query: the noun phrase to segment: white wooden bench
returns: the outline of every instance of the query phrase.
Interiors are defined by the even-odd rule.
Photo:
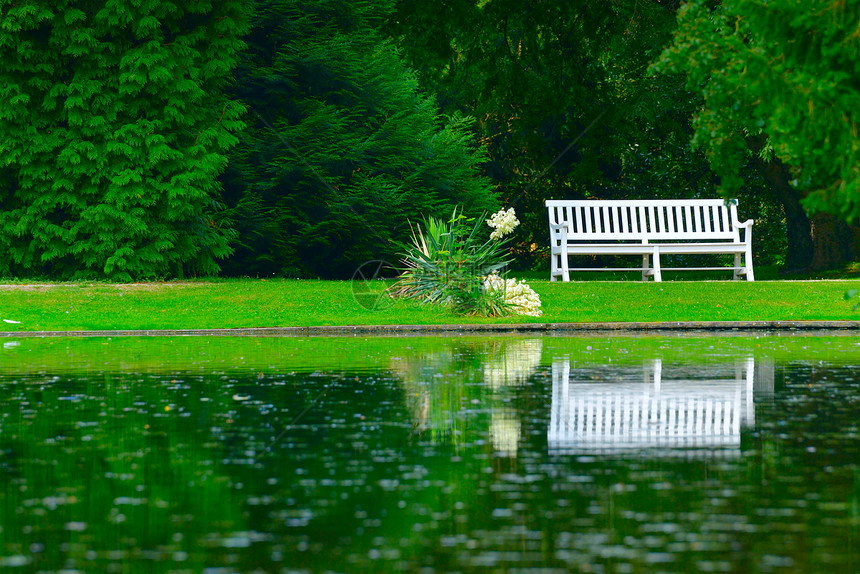
[[[709,270],[732,269],[735,281],[745,276],[748,281],[754,281],[751,240],[753,219],[741,223],[738,218],[736,200],[726,201],[722,199],[688,200],[547,200],[551,246],[551,280],[569,281],[569,271],[621,270],[617,268],[570,268],[568,259],[569,255],[642,255],[642,280],[662,281],[662,270]],[[697,267],[661,268],[660,257],[665,254],[734,254],[734,267]]]

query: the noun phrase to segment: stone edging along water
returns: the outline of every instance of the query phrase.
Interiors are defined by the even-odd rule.
[[[363,325],[284,327],[203,329],[99,330],[55,331],[10,331],[0,332],[0,337],[93,337],[148,336],[281,336],[392,335],[456,333],[478,334],[533,333],[560,334],[630,332],[685,332],[698,331],[713,332],[736,331],[841,331],[860,330],[860,321],[697,321],[693,322],[613,322],[565,323],[475,324],[397,325]]]

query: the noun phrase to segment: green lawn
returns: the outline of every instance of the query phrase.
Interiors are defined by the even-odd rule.
[[[391,302],[376,295],[383,283],[357,284],[347,281],[226,279],[128,284],[85,283],[7,283],[0,286],[0,327],[4,331],[146,329],[195,329],[343,325],[490,323],[565,323],[596,322],[860,320],[860,311],[853,311],[854,303],[843,299],[846,290],[860,288],[860,280],[759,281],[754,283],[726,281],[669,281],[661,283],[644,283],[631,278],[621,281],[578,281],[556,284],[543,279],[529,278],[529,283],[542,298],[544,315],[538,318],[516,316],[500,319],[457,315],[436,308],[401,300]]]

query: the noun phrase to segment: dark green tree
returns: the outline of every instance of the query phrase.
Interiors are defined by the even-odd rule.
[[[237,251],[224,271],[235,274],[349,277],[364,260],[397,258],[397,242],[409,238],[409,222],[418,222],[428,215],[444,217],[458,204],[474,215],[498,206],[491,185],[478,171],[484,155],[472,145],[468,121],[456,115],[440,116],[434,99],[419,92],[415,78],[401,60],[395,47],[378,32],[391,10],[390,1],[277,0],[257,3],[247,55],[238,71],[235,95],[249,105],[249,128],[234,151],[224,179],[224,202],[231,208],[239,238]]]
[[[449,0],[440,5],[412,0],[399,0],[387,27],[426,87],[436,92],[444,110],[457,110],[476,118],[477,136],[486,143],[490,158],[485,170],[500,187],[505,203],[513,203],[521,215],[525,240],[518,253],[535,256],[532,265],[545,267],[546,220],[542,201],[547,198],[714,197],[721,180],[709,165],[706,150],[691,144],[695,131],[691,121],[704,102],[702,90],[689,90],[684,77],[656,74],[648,67],[672,41],[681,2],[674,0],[622,0],[614,2],[540,2]],[[756,219],[756,259],[759,264],[794,262],[804,237],[811,255],[810,223],[798,202],[783,202],[784,188],[774,186],[774,171],[750,155],[737,167],[734,194],[740,196],[743,215]],[[692,61],[704,65],[709,61],[704,49]]]
[[[784,208],[789,237],[788,267],[829,267],[852,255],[852,236],[857,232],[838,220],[860,221],[860,146],[858,142],[857,111],[860,101],[857,72],[860,61],[860,2],[832,0],[811,3],[789,0],[766,2],[755,0],[698,0],[687,3],[679,12],[679,24],[672,46],[665,51],[658,64],[659,71],[686,73],[689,89],[700,95],[702,104],[696,115],[693,143],[705,151],[726,195],[742,194],[744,165],[753,164],[769,184],[774,197]],[[829,213],[831,217],[814,215],[810,224],[811,213]]]
[[[218,224],[216,200],[219,186],[216,177],[225,165],[224,151],[236,142],[242,108],[222,95],[247,29],[249,10],[245,1],[217,0],[175,3],[163,0],[14,0],[0,0],[0,275],[126,280],[218,271],[215,260],[228,254],[229,232]]]
[[[475,117],[478,138],[486,144],[490,158],[485,172],[500,186],[504,202],[515,207],[524,226],[519,252],[522,264],[546,265],[542,248],[547,245],[545,198],[693,197],[713,194],[715,181],[703,153],[690,150],[690,117],[697,104],[695,96],[686,91],[683,81],[649,74],[648,66],[671,40],[677,3],[653,1],[592,2],[587,0],[535,2],[512,0],[473,1],[451,0],[441,4],[410,0],[400,0],[386,27],[418,74],[423,85],[437,93],[442,109]]]

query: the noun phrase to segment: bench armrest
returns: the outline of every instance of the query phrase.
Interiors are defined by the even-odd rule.
[[[568,225],[563,223],[559,224],[549,223],[550,231],[551,247],[554,249],[563,247],[567,243]]]
[[[743,243],[751,244],[752,232],[752,227],[755,220],[749,219],[742,223],[736,223],[736,227],[744,230],[743,235]]]

